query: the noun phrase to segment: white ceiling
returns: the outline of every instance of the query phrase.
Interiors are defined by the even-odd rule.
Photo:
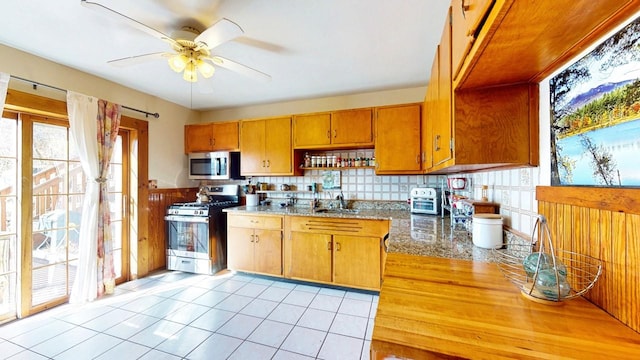
[[[19,1],[1,1],[0,43],[103,78],[186,107],[200,110],[222,108],[422,86],[427,84],[430,68],[443,27],[449,0],[200,0],[94,0],[99,3],[169,35],[184,25],[195,26],[203,30],[221,18],[228,18],[242,27],[244,35],[215,48],[212,53],[246,65],[271,75],[272,81],[262,82],[219,67],[212,78],[201,80],[193,86],[171,70],[163,59],[123,68],[107,64],[109,60],[155,52],[170,51],[169,45],[116,19],[82,6],[79,0],[23,0]]]

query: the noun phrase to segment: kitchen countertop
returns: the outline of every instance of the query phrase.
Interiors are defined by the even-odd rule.
[[[312,211],[310,207],[293,206],[289,207],[271,206],[241,206],[223,210],[228,213],[245,213],[296,216],[312,216],[342,218],[375,219],[390,220],[391,226],[389,240],[389,253],[401,253],[415,255],[483,261],[491,261],[491,250],[480,248],[473,245],[471,235],[462,226],[456,225],[452,230],[448,217],[443,218],[439,215],[423,215],[411,214],[408,209],[377,209],[373,208],[357,209],[357,213],[333,213]]]
[[[582,297],[551,305],[534,302],[521,295],[517,287],[508,281],[494,263],[397,254],[387,256],[384,280],[374,323],[371,348],[376,358],[390,358],[394,355],[399,358],[422,359],[438,358],[531,359],[569,358],[584,359],[635,359],[640,353],[640,335]]]

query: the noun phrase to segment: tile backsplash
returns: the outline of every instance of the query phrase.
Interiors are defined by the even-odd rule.
[[[482,185],[488,185],[488,200],[500,204],[500,212],[504,219],[505,225],[529,237],[537,216],[537,202],[535,198],[535,188],[539,183],[539,168],[535,167],[523,168],[452,175],[456,177],[464,177],[470,180],[472,189],[472,197],[479,200],[482,196]],[[320,201],[334,199],[342,191],[346,200],[408,201],[410,189],[417,186],[423,186],[439,188],[447,176],[442,175],[375,175],[374,169],[369,167],[348,167],[340,170],[341,189],[325,189],[319,193]],[[323,182],[323,175],[326,170],[320,169],[306,170],[303,176],[260,177],[255,176],[243,181],[244,185],[250,180],[252,184],[265,182],[270,185],[270,190],[277,190],[281,184],[291,185],[298,190],[306,190],[308,185]],[[348,151],[310,151],[309,155],[329,155],[344,158],[374,158],[374,150],[350,150]],[[299,200],[311,199],[313,195],[304,192],[296,195]],[[275,198],[283,195],[269,194]]]
[[[339,170],[341,189],[324,189],[319,195],[320,199],[333,199],[341,190],[347,200],[371,200],[394,201],[406,201],[409,197],[410,190],[416,186],[423,186],[440,187],[440,180],[444,177],[436,176],[409,175],[378,176],[372,167],[350,167]],[[321,169],[305,170],[304,176],[266,177],[252,177],[250,181],[254,184],[261,182],[270,183],[270,189],[277,189],[282,184],[292,185],[299,190],[303,190],[313,183],[322,184],[325,170]],[[351,150],[349,151],[309,151],[309,155],[327,155],[350,159],[363,158],[370,159],[374,158],[374,150]]]
[[[488,196],[489,200],[500,204],[500,212],[504,219],[505,225],[526,235],[530,235],[536,220],[538,214],[537,209],[538,204],[535,195],[536,187],[539,183],[539,168],[535,167],[529,167],[515,169],[485,172],[463,175],[472,179],[473,185],[474,197],[479,199],[481,196],[481,191],[482,185],[488,185]]]

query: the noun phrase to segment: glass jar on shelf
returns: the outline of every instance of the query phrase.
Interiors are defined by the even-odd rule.
[[[307,151],[304,156],[304,167],[311,167],[311,157]]]

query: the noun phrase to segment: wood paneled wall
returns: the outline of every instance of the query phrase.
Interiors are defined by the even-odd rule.
[[[177,188],[173,189],[149,189],[149,272],[166,268],[166,251],[167,245],[164,218],[167,207],[172,204],[178,202],[191,202],[195,201],[198,188]]]
[[[539,213],[547,218],[554,245],[558,248],[585,254],[600,259],[603,265],[602,275],[594,287],[584,296],[589,300],[634,330],[640,333],[640,189],[622,189],[579,187],[546,187],[538,186],[536,193]]]

